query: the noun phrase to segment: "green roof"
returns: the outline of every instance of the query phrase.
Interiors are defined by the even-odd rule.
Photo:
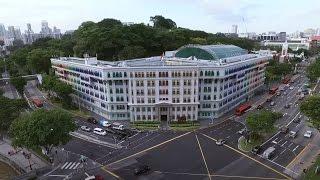
[[[214,60],[226,58],[236,56],[247,54],[247,51],[237,46],[231,45],[188,45],[182,47],[176,52],[175,57],[188,58],[192,56],[196,57],[197,59],[210,60]]]

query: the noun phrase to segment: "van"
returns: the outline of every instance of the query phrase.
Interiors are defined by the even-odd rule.
[[[275,147],[269,147],[268,149],[264,151],[262,157],[266,159],[270,159],[273,155],[275,151]]]
[[[289,137],[294,138],[297,136],[297,132],[295,131],[290,131],[289,133]]]
[[[104,136],[106,135],[106,131],[100,128],[94,128],[93,133]]]

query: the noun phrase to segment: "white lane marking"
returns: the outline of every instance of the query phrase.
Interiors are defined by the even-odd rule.
[[[73,168],[76,164],[76,162],[74,162],[69,168],[69,169],[73,169]]]
[[[70,163],[68,162],[67,162],[60,168],[62,169],[68,164]]]
[[[291,124],[300,113],[299,111],[296,115],[286,126],[287,127]]]
[[[227,136],[226,139],[229,139],[230,137],[231,136]]]
[[[74,162],[69,162],[71,163],[67,165],[64,169],[68,169],[73,163]]]
[[[279,143],[283,140],[281,139],[277,142],[277,144],[281,144]]]
[[[72,168],[75,169],[80,165],[80,162],[79,162]]]
[[[273,138],[279,134],[281,132],[278,132],[270,138],[262,144],[260,145],[262,146],[273,139]]]
[[[280,155],[284,153],[286,150],[285,148],[280,154]]]
[[[288,142],[286,141],[280,146],[282,147]]]
[[[274,161],[279,157],[277,156],[273,159],[271,160]]]
[[[292,143],[287,147],[290,148],[290,146],[294,143]]]
[[[298,145],[292,150],[294,151],[300,146]]]

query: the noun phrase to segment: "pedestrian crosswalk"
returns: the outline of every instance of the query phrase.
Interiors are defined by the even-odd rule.
[[[80,162],[66,162],[62,165],[61,169],[77,169],[80,164]]]

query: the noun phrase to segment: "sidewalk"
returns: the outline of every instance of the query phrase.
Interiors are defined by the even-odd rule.
[[[10,160],[10,161],[14,163],[14,166],[16,166],[20,168],[24,173],[27,173],[33,170],[42,168],[47,166],[48,164],[41,159],[35,155],[31,153],[28,150],[24,149],[19,150],[21,151],[16,151],[16,153],[11,155],[8,154],[9,151],[14,151],[14,149],[9,143],[2,141],[0,141],[0,155]],[[31,154],[30,159],[27,159],[25,155],[23,155],[23,151],[26,154]]]
[[[315,162],[317,157],[320,152],[320,147],[318,142],[320,141],[320,135],[318,132],[317,134],[309,144],[302,150],[300,154],[298,154],[294,160],[287,166],[287,169],[289,169],[292,171],[296,172],[298,174],[293,174],[289,171],[285,170],[288,172],[285,172],[293,177],[293,178],[298,179],[303,174],[303,170],[306,169],[308,169],[311,165],[312,167],[313,162]]]

